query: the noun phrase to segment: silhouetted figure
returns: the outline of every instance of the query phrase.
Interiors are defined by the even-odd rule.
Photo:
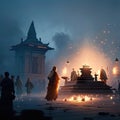
[[[27,94],[29,94],[33,91],[32,90],[34,87],[33,83],[30,81],[30,78],[28,78],[26,83],[25,84]]]
[[[97,80],[98,73],[97,75],[95,72],[94,76],[96,77],[94,78],[96,82]]]
[[[71,81],[76,81],[78,76],[77,75],[76,71],[75,71],[73,67],[72,71],[73,70],[71,73]]]
[[[22,89],[23,85],[22,81],[21,80],[19,75],[18,75],[15,82],[16,92],[17,95],[21,95],[23,91]]]
[[[15,92],[14,89],[14,85],[13,81],[9,78],[9,72],[5,72],[4,74],[5,76],[2,81],[0,85],[2,89],[1,90],[1,106],[3,114],[7,115],[5,116],[7,117],[11,117],[13,113],[13,101],[15,98],[15,94],[14,96]]]
[[[58,90],[59,78],[58,73],[56,71],[56,66],[53,66],[53,67],[48,76],[49,84],[48,82],[47,93],[45,99],[47,99],[49,101],[56,100],[58,96]]]
[[[101,69],[100,72],[100,77],[101,81],[105,83],[106,85],[107,78],[108,80],[107,75],[104,69]]]

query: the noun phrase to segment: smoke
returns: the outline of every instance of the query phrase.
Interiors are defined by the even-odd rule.
[[[52,56],[50,64],[55,65],[57,66],[60,77],[61,76],[64,74],[62,73],[65,67],[67,68],[67,71],[66,76],[70,77],[70,75],[73,67],[80,75],[80,67],[81,69],[83,65],[89,65],[92,70],[92,74],[94,78],[94,74],[97,73],[98,75],[98,80],[100,80],[100,75],[99,77],[100,71],[101,67],[102,68],[106,71],[108,78],[108,79],[107,83],[112,86],[116,87],[116,86],[113,80],[112,67],[113,69],[113,62],[111,56],[108,56],[110,55],[106,53],[101,49],[100,48],[98,43],[98,45],[93,44],[91,39],[85,39],[78,41],[74,41],[70,36],[70,35],[63,33],[57,33],[53,36],[53,40],[55,44],[56,50],[51,52],[54,52],[54,56]],[[62,82],[61,84],[63,84]]]
[[[71,40],[69,35],[62,32],[61,33],[57,33],[53,36],[53,40],[55,44],[56,50],[56,58],[58,58],[58,56],[61,60],[60,56],[61,58],[62,57],[63,60],[67,59],[68,56],[69,58],[69,56],[73,51],[72,47],[73,48],[72,44],[73,46],[72,41],[73,40]],[[60,60],[58,59],[57,61],[61,62],[60,61]]]
[[[22,35],[23,37],[22,31],[20,29],[19,25],[17,21],[8,17],[3,17],[0,21],[0,27],[1,25],[0,32],[0,43],[1,41],[0,46],[0,69],[1,67],[0,72],[1,74],[6,71],[11,71],[9,72],[14,73],[14,52],[10,51],[12,45],[14,45],[18,43],[19,41],[20,43],[20,39]]]
[[[55,65],[58,66],[58,70],[62,68],[60,67],[63,67],[67,60],[69,60],[69,58],[74,51],[75,51],[73,42],[68,34],[62,32],[58,33],[55,33],[55,34],[52,39],[52,42],[53,40],[55,46],[55,50],[53,52],[52,50],[53,56],[51,57],[51,53],[50,55],[49,53],[47,57],[50,58],[50,57],[52,58],[48,60],[53,64],[51,65]]]
[[[31,21],[34,20],[37,35],[43,38],[43,37],[47,40],[51,41],[54,46],[55,50],[51,51],[48,51],[46,59],[48,68],[45,69],[49,71],[53,65],[58,66],[58,70],[62,70],[64,66],[71,66],[68,71],[71,71],[71,68],[74,67],[78,70],[79,67],[82,67],[83,62],[87,64],[87,61],[84,59],[94,58],[92,61],[96,62],[99,67],[103,66],[107,63],[106,61],[114,61],[115,57],[120,57],[119,53],[120,25],[119,23],[120,19],[119,13],[120,9],[120,0],[99,0],[101,1],[95,0],[60,0],[62,1],[53,0],[49,1],[45,0],[23,0],[19,1],[13,0],[10,2],[7,0],[1,0],[0,9],[1,7],[0,16],[0,73],[7,70],[15,72],[13,67],[14,59],[13,61],[14,56],[14,52],[9,52],[10,46],[17,44],[20,42],[21,37],[25,37],[22,31],[26,31],[29,26]],[[88,45],[85,41],[86,37],[88,37],[88,41],[93,45]],[[90,64],[90,67],[93,67],[93,70],[96,71],[93,64]],[[107,28],[104,28],[107,24]],[[69,61],[69,64],[66,62]],[[104,61],[102,64],[101,61]],[[68,31],[67,33],[64,31]],[[109,29],[108,27],[109,23]],[[47,41],[42,41],[45,42]]]

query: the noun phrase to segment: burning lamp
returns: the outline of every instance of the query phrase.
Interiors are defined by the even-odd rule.
[[[114,74],[116,77],[120,76],[120,67],[118,58],[115,59],[115,64],[112,71],[113,72],[113,76]]]
[[[115,93],[118,88],[118,82],[120,79],[120,64],[118,58],[116,58],[115,61],[114,66],[112,70],[113,76],[115,80],[112,82],[114,83],[112,83],[115,88],[114,87],[115,92],[114,90]]]

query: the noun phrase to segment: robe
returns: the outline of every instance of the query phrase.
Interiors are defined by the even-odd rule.
[[[59,77],[57,73],[57,72],[52,70],[48,76],[49,83],[48,84],[47,89],[47,93],[45,99],[47,99],[49,101],[56,100],[58,96],[58,89],[59,81]]]

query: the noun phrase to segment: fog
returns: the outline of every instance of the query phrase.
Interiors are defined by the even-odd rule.
[[[118,0],[58,0],[20,0],[22,1],[14,0],[10,1],[6,0],[0,0],[0,43],[0,74],[7,70],[14,74],[14,52],[10,50],[11,46],[20,43],[21,38],[25,39],[30,25],[33,19],[34,20],[37,36],[37,38],[41,37],[43,43],[49,43],[50,47],[54,47],[56,50],[46,52],[46,72],[47,74],[53,65],[57,65],[59,74],[62,75],[62,68],[66,65],[66,61],[70,61],[69,68],[69,74],[73,67],[78,70],[84,64],[89,64],[93,69],[93,74],[99,70],[103,66],[106,70],[107,66],[111,72],[112,66],[116,57],[119,59],[120,55],[119,53],[120,47],[120,41],[119,43],[120,35],[119,36],[120,28],[120,17],[119,13],[120,9],[120,1]],[[92,59],[87,63],[89,57],[90,55]],[[98,68],[94,68],[95,65]]]

